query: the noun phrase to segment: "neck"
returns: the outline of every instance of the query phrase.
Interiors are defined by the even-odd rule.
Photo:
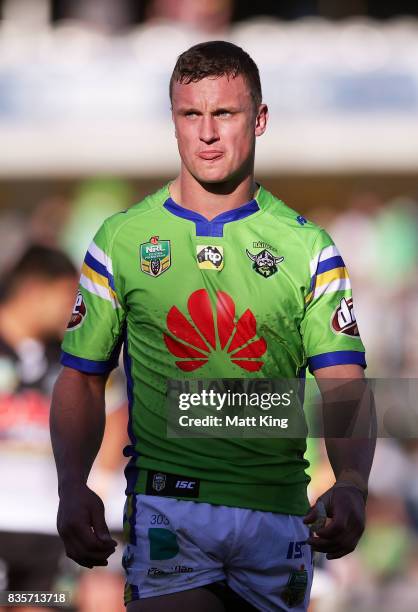
[[[0,306],[0,333],[5,342],[12,348],[16,349],[22,340],[30,338],[37,339],[37,334],[34,327],[28,319],[28,308],[27,304],[23,304],[8,302]]]
[[[209,220],[224,212],[231,210],[240,206],[251,200],[254,196],[257,187],[254,178],[254,172],[250,173],[242,179],[231,180],[224,183],[201,183],[196,179],[182,166],[180,174],[170,185],[170,195],[177,203],[186,208],[194,211],[200,214]]]

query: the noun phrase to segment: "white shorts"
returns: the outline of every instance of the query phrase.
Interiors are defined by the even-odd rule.
[[[168,594],[199,587],[224,580],[230,588],[260,611],[305,611],[308,605],[313,571],[311,548],[305,542],[310,533],[300,516],[289,515],[139,494],[128,496],[125,506],[124,521],[127,544],[124,552],[123,563],[126,573],[125,604],[138,599]]]

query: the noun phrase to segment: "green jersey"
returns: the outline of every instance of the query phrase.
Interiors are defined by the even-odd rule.
[[[353,310],[350,281],[342,259],[328,234],[260,187],[254,200],[209,220],[171,200],[168,185],[135,206],[106,220],[90,245],[82,269],[79,292],[63,345],[62,364],[87,373],[105,373],[117,365],[122,343],[128,390],[130,443],[124,452],[131,458],[126,469],[127,492],[148,493],[150,474],[154,475],[153,487],[157,492],[173,474],[199,482],[198,495],[171,489],[170,496],[217,504],[302,515],[307,511],[305,439],[271,438],[167,438],[166,413],[167,379],[302,378],[307,366],[312,370],[338,364],[366,364]]]

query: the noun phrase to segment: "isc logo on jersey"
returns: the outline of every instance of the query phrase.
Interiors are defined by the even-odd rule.
[[[81,292],[78,292],[76,298],[71,317],[69,323],[68,321],[67,330],[73,330],[79,327],[83,323],[87,313],[87,308],[82,295]]]
[[[203,245],[198,245],[196,248],[197,260],[199,268],[207,270],[211,270],[220,271],[223,269],[224,265],[223,247],[219,246]]]
[[[194,489],[197,482],[193,481],[181,480],[177,480],[175,487],[177,489]]]
[[[353,308],[353,299],[342,298],[339,305],[334,312],[331,318],[331,327],[334,333],[347,335],[353,337],[359,337],[359,332]]]

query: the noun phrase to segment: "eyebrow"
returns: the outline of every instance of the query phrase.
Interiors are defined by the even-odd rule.
[[[218,114],[224,112],[228,112],[232,114],[240,112],[243,109],[233,106],[221,106],[211,111],[211,115]],[[176,112],[184,115],[189,113],[193,113],[201,115],[202,111],[194,107],[179,107]]]

